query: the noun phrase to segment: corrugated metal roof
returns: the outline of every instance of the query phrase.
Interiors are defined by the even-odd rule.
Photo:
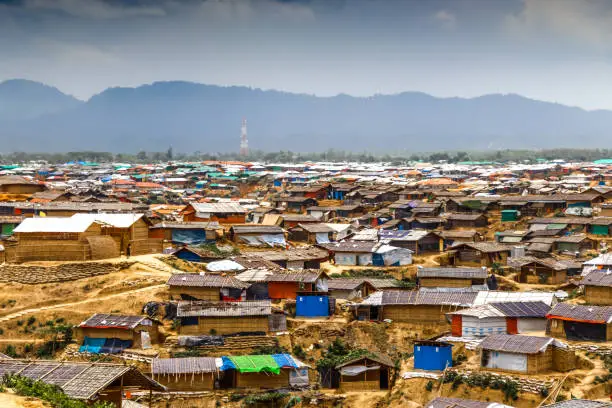
[[[258,316],[268,316],[273,312],[270,300],[262,300],[260,301],[228,302],[194,301],[178,301],[177,316],[180,317],[235,317]]]
[[[133,315],[103,314],[95,314],[79,324],[79,327],[89,327],[94,328],[96,327],[109,328],[132,329],[142,324],[151,325],[152,321],[145,316]]]
[[[446,292],[424,291],[418,291],[414,290],[408,291],[398,290],[382,291],[382,305],[444,305],[471,306],[477,294],[476,292]]]
[[[565,303],[559,303],[553,307],[548,314],[547,317],[552,318],[558,318],[567,320],[571,320],[587,322],[608,324],[612,323],[612,306],[593,306],[577,305]]]
[[[513,408],[510,406],[494,402],[490,402],[471,400],[456,398],[441,397],[437,397],[426,404],[424,408]]]
[[[527,336],[519,335],[495,334],[487,337],[480,343],[479,347],[485,350],[489,350],[513,353],[522,354],[534,354],[545,351],[548,346],[554,342],[554,338],[549,337]]]
[[[430,268],[417,268],[417,278],[447,278],[470,279],[486,279],[488,275],[487,269],[476,267],[459,267],[455,268],[451,267],[434,267]]]
[[[167,280],[167,285],[173,286],[221,288],[231,288],[246,289],[249,285],[242,281],[234,277],[208,274],[182,273],[173,275]]]
[[[236,202],[221,202],[217,203],[192,203],[190,204],[197,213],[236,213],[243,214],[248,212],[243,206]]]
[[[599,270],[595,270],[590,272],[583,278],[581,283],[584,285],[593,286],[612,287],[612,271],[606,270],[607,271]]]
[[[153,359],[151,365],[152,374],[156,375],[173,374],[188,374],[211,373],[218,371],[215,357],[187,357],[185,358],[166,358],[162,359],[158,358]]]
[[[491,303],[490,306],[494,307],[504,314],[503,315],[507,317],[526,318],[545,318],[547,314],[551,309],[551,307],[543,302],[508,302],[506,303]]]

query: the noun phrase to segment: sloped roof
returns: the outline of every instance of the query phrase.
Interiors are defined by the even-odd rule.
[[[151,320],[145,316],[133,315],[105,314],[95,314],[79,324],[79,327],[86,328],[110,328],[129,329],[133,329],[139,325],[144,324],[151,324]]]
[[[501,312],[507,317],[526,318],[545,318],[547,314],[551,309],[552,307],[540,301],[538,302],[517,302],[495,303],[488,304]]]
[[[275,272],[265,277],[265,282],[290,282],[309,283],[315,283],[324,272],[317,270],[298,270],[300,271],[280,272]]]
[[[565,303],[557,303],[550,311],[546,317],[565,320],[586,322],[591,323],[608,324],[612,323],[612,306],[593,306],[577,305]]]
[[[417,278],[449,278],[470,279],[474,278],[479,279],[486,279],[488,275],[487,270],[479,267],[433,267],[429,268],[417,268]]]
[[[249,285],[242,281],[234,277],[209,274],[181,273],[172,275],[168,280],[166,285],[173,286],[196,287],[209,288],[231,288],[246,289]]]
[[[43,360],[35,361],[10,359],[12,360],[0,360],[0,376],[19,373],[19,375],[60,387],[69,397],[77,399],[90,400],[94,399],[99,393],[116,380],[122,377],[123,386],[134,387],[151,388],[158,391],[164,391],[165,387],[144,375],[134,367],[118,364],[92,363],[84,363],[61,361],[47,361]]]
[[[544,408],[612,408],[612,403],[601,401],[597,401],[581,399],[572,399],[544,406]]]
[[[530,301],[541,301],[548,305],[552,305],[556,303],[557,300],[554,292],[542,292],[538,291],[522,292],[492,291],[479,291],[474,303],[475,305],[493,303],[517,302]]]
[[[235,317],[258,316],[269,316],[272,312],[272,307],[269,300],[262,300],[258,301],[229,302],[197,301],[178,301],[177,316],[180,317]]]
[[[590,272],[583,278],[581,283],[584,285],[593,286],[612,287],[612,271],[606,270],[595,270]]]
[[[192,203],[190,204],[196,212],[201,213],[241,213],[239,214],[247,213],[247,210],[237,202],[220,202],[216,203]]]
[[[493,402],[480,401],[455,398],[442,397],[438,397],[426,403],[425,408],[513,408],[510,406],[499,403]]]
[[[386,290],[382,292],[382,305],[447,305],[468,306],[472,305],[477,293],[473,292],[463,292],[459,291],[453,292],[442,292],[428,291],[412,290],[408,291],[400,290],[394,290],[388,291]]]
[[[78,219],[74,219],[71,217],[37,217],[33,218],[25,218],[14,230],[15,233],[47,233],[79,233],[84,232],[96,221],[86,218]]]
[[[101,222],[99,223],[110,225],[115,228],[129,228],[136,222],[142,218],[145,214],[129,213],[96,213],[94,214],[84,213],[73,214],[71,218],[77,220],[87,220],[91,222]]]
[[[519,335],[495,334],[487,337],[480,343],[479,348],[489,350],[513,353],[522,354],[534,354],[545,351],[548,346],[554,342],[554,338],[549,337],[527,336]]]
[[[284,231],[281,227],[272,225],[251,224],[249,225],[235,225],[230,228],[235,234],[283,234]]]
[[[156,358],[152,360],[151,367],[151,371],[153,375],[176,374],[189,374],[210,373],[218,371],[215,357],[187,357],[185,358]]]
[[[334,229],[333,229],[326,224],[325,223],[321,223],[303,224],[299,223],[297,227],[301,228],[306,231],[310,233],[325,233],[334,232]]]
[[[370,352],[370,353],[348,360],[344,361],[336,366],[335,368],[338,369],[362,360],[367,359],[374,361],[382,365],[389,367],[393,367],[394,363],[392,359],[388,356],[381,353]]]

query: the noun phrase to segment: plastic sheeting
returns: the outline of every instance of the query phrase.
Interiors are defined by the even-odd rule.
[[[286,242],[283,234],[263,234],[256,236],[239,236],[240,241],[248,245],[253,246],[268,246],[273,247],[277,246],[286,247]]]
[[[291,355],[287,354],[276,354],[272,355],[272,357],[281,368],[298,368],[298,366],[294,360],[293,359]]]
[[[225,344],[223,336],[214,336],[205,335],[201,336],[178,336],[178,345],[185,347],[210,346],[222,346]]]
[[[271,355],[252,355],[250,356],[235,356],[229,357],[236,370],[242,373],[249,373],[270,372],[274,374],[280,374],[280,367]],[[224,365],[225,367],[225,360]]]
[[[116,354],[120,353],[124,350],[132,346],[132,340],[123,340],[114,338],[106,339],[103,347],[101,348],[100,353],[109,354]]]
[[[206,231],[202,229],[200,230],[172,230],[172,241],[175,243],[188,244],[190,245],[203,243],[207,242],[206,235]]]
[[[362,365],[355,365],[353,366],[348,366],[342,367],[340,371],[341,375],[346,376],[356,376],[367,371],[373,371],[381,369],[379,365],[371,366],[367,367]]]
[[[79,352],[96,354],[100,353],[103,346],[106,341],[106,338],[94,338],[84,337],[83,345],[79,348]]]
[[[243,266],[236,262],[231,260],[223,260],[219,261],[214,261],[207,264],[206,269],[210,271],[216,272],[223,271],[241,271],[245,269]]]
[[[316,242],[319,244],[328,243],[330,242],[329,237],[329,233],[323,232],[325,233],[316,233]]]
[[[289,381],[290,385],[294,387],[305,387],[309,385],[308,368],[298,368],[300,369],[295,369],[290,372],[290,376]]]

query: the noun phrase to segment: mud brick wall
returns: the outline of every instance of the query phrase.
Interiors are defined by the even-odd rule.
[[[8,283],[13,282],[25,284],[37,284],[61,282],[69,281],[117,272],[132,266],[136,262],[122,262],[118,263],[98,262],[86,262],[82,263],[68,263],[51,266],[37,266],[15,265],[10,264],[0,265],[0,282]]]

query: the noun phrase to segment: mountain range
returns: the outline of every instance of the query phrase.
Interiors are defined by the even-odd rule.
[[[473,98],[439,98],[416,92],[368,97],[355,97],[344,95],[325,97],[243,87],[224,87],[184,82],[159,82],[132,88],[110,88],[83,102],[47,85],[25,80],[9,80],[0,84],[0,151],[55,152],[88,150],[118,152],[164,151],[171,145],[176,152],[229,152],[238,150],[242,118],[248,119],[249,141],[251,148],[269,151],[289,150],[307,152],[325,151],[331,148],[352,151],[400,152],[407,151],[474,150],[514,148],[611,147],[612,111],[593,111],[530,99],[517,95],[494,94]]]

